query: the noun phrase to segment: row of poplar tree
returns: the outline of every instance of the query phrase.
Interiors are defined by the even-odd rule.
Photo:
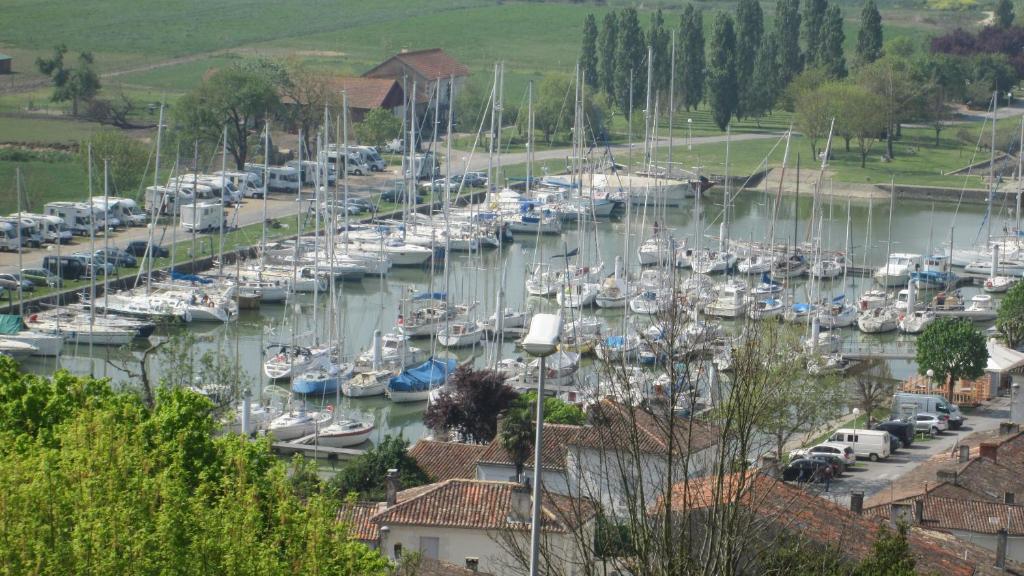
[[[605,92],[618,108],[624,111],[644,106],[646,102],[648,55],[650,50],[652,102],[657,101],[660,110],[668,109],[673,59],[675,64],[674,105],[689,110],[706,101],[719,128],[724,129],[732,119],[760,116],[772,110],[780,94],[793,78],[806,68],[820,68],[838,80],[849,73],[843,47],[845,39],[841,10],[838,3],[818,0],[793,0],[777,0],[773,27],[766,31],[763,11],[757,0],[740,0],[735,13],[719,12],[715,17],[709,45],[705,41],[702,12],[691,4],[686,6],[674,31],[666,23],[661,8],[652,14],[648,31],[642,28],[637,10],[633,7],[606,13],[600,28],[593,14],[588,15],[584,23],[580,64],[586,83]],[[882,54],[882,29],[881,16],[874,0],[867,0],[862,10],[855,59],[856,64],[871,63]]]

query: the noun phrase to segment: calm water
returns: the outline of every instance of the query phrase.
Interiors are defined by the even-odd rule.
[[[504,248],[473,255],[454,253],[449,261],[449,292],[453,303],[479,302],[476,319],[484,319],[494,312],[496,293],[504,275],[506,306],[539,312],[555,310],[555,300],[525,299],[524,273],[538,259],[561,263],[549,256],[582,245],[586,251],[599,250],[609,272],[616,255],[623,255],[626,226],[622,218],[589,226],[583,239],[576,225],[567,226],[561,237],[523,238]],[[284,400],[288,389],[268,383],[262,374],[263,348],[274,342],[290,342],[293,331],[300,342],[310,343],[315,334],[326,340],[327,297],[302,295],[289,305],[264,306],[260,311],[243,311],[238,322],[226,325],[194,324],[180,329],[194,332],[200,340],[194,351],[197,357],[206,350],[219,350],[231,361],[237,360],[254,394]],[[413,291],[444,289],[443,264],[437,263],[435,271],[396,268],[386,279],[367,278],[360,283],[339,284],[336,290],[339,332],[344,335],[343,350],[348,356],[369,347],[374,329],[386,332],[394,328],[401,298]],[[893,250],[921,253],[948,244],[952,226],[955,246],[972,245],[985,236],[985,207],[972,205],[960,206],[899,200],[892,223]],[[87,346],[68,346],[62,359],[30,359],[26,368],[48,374],[58,365],[76,372],[110,377],[115,383],[131,380],[121,365],[137,371],[144,345],[128,349],[94,348],[95,357],[90,361]],[[853,201],[850,206],[853,262],[880,267],[886,255],[889,203],[885,202]],[[426,432],[420,420],[425,404],[394,404],[382,398],[341,401],[342,409],[374,413],[378,440],[385,434],[402,434],[414,440]],[[743,192],[735,202],[730,229],[733,238],[765,240],[773,200],[760,192]],[[798,212],[793,197],[783,197],[775,232],[776,242],[792,242],[794,235],[794,214],[797,241],[804,241],[811,210],[811,198],[802,195]],[[847,221],[847,200],[823,200],[825,220],[821,240],[826,247],[843,250]],[[687,237],[692,246],[696,206],[669,209],[667,223],[677,238]],[[712,190],[702,202],[706,235],[718,236],[724,194]],[[823,290],[855,297],[869,286],[870,279],[850,278],[846,287],[839,279]],[[634,215],[629,251],[634,255],[623,260],[635,267],[635,248],[652,226],[651,217],[641,229],[641,214]],[[1008,210],[997,207],[992,230],[1013,225]],[[890,363],[894,377],[902,377],[914,372],[914,366],[905,360]],[[799,280],[793,289],[795,300],[807,301],[806,284]],[[865,337],[878,343],[909,338],[892,334],[880,337]],[[311,406],[336,403],[332,397],[306,399]],[[619,323],[623,311],[595,313]],[[851,340],[863,337],[855,329],[846,329],[844,337]],[[501,357],[515,355],[512,344],[504,344]],[[485,352],[476,349],[477,364],[484,364]],[[429,349],[429,340],[418,340],[416,346]],[[470,357],[474,351],[459,351],[460,360]],[[151,367],[159,378],[160,366],[153,361]],[[705,246],[718,240],[704,239]]]

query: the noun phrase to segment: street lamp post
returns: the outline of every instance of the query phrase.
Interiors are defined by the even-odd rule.
[[[926,373],[928,380],[928,386],[929,392],[931,392],[933,387],[933,379],[935,374],[933,369],[927,369]]]
[[[688,150],[692,152],[692,118],[687,118],[688,132],[688,136],[687,140],[688,144]]]
[[[1014,410],[1015,406],[1014,403],[1015,391],[1019,388],[1019,384],[1015,382],[1011,382],[1010,391],[1010,400],[1009,419],[1012,423],[1014,420]]]

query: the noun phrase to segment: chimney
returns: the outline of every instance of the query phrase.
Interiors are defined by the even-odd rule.
[[[970,447],[966,445],[961,445],[959,448],[959,454],[958,463],[965,463],[969,461],[970,457]]]
[[[994,462],[998,461],[997,460],[998,443],[992,442],[982,442],[980,445],[980,453],[981,457],[989,459]]]
[[[386,506],[389,508],[395,506],[397,499],[397,493],[400,489],[400,482],[397,469],[389,469],[386,474],[385,480],[386,490]]]
[[[863,511],[864,497],[863,491],[855,491],[851,492],[850,507],[851,511],[859,515],[861,515]]]
[[[465,563],[466,569],[473,572],[477,572],[479,567],[479,558],[475,557],[465,557]]]
[[[532,517],[532,503],[531,490],[529,486],[525,484],[520,484],[512,488],[511,499],[510,520],[513,522],[526,523],[530,522]]]
[[[760,470],[762,474],[768,477],[776,479],[780,479],[780,468],[778,458],[773,454],[765,454],[760,457]]]
[[[923,498],[914,501],[914,523],[919,525],[923,523],[924,506],[924,502]]]
[[[939,482],[947,482],[957,486],[958,482],[958,474],[957,469],[954,468],[950,469],[941,469],[936,472],[936,477]]]
[[[1004,504],[1012,505],[1015,504],[1015,492],[1004,492],[1003,496]]]
[[[1006,563],[1006,558],[1008,535],[1008,531],[1004,528],[999,530],[996,551],[996,555],[995,566],[1000,569],[1005,569]]]
[[[891,512],[891,523],[895,526],[902,522],[903,523],[909,525],[913,518],[912,505],[905,503],[893,502],[890,504]]]
[[[1001,422],[999,426],[999,432],[1000,436],[1008,436],[1020,433],[1020,425],[1011,421],[1009,422]]]

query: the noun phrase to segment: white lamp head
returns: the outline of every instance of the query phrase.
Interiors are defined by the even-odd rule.
[[[556,351],[562,328],[562,319],[560,314],[537,314],[532,317],[529,331],[522,343],[524,349],[529,355],[541,357],[548,356]]]

